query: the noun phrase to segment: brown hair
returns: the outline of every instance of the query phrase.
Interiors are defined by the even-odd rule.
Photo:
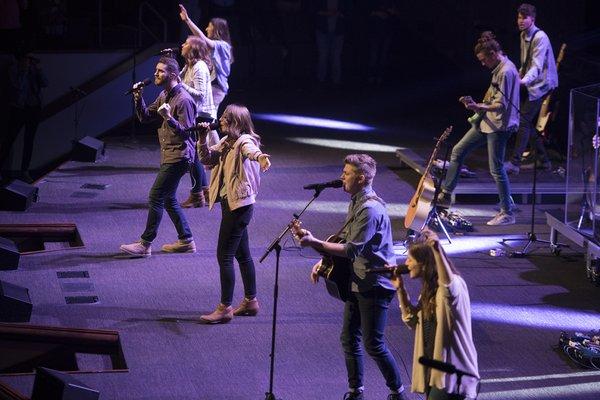
[[[496,39],[494,34],[490,31],[485,31],[481,33],[481,34],[474,48],[475,55],[482,53],[485,55],[490,55],[492,51],[496,53],[502,52],[502,48]]]
[[[370,156],[366,154],[350,154],[345,157],[344,162],[345,164],[349,164],[353,166],[358,170],[360,174],[363,174],[367,183],[371,184],[376,174],[376,161]]]
[[[223,112],[222,117],[227,121],[228,127],[227,135],[230,140],[237,140],[242,134],[246,134],[250,135],[257,140],[259,147],[260,145],[260,136],[255,131],[250,112],[244,105],[238,104],[229,104]]]
[[[536,7],[532,5],[527,3],[524,3],[519,6],[518,10],[518,14],[520,14],[526,17],[532,17],[534,20],[536,17]]]
[[[222,18],[215,17],[210,19],[210,23],[212,23],[213,27],[212,36],[208,39],[217,40],[221,40],[227,42],[231,47],[231,63],[235,62],[234,61],[233,52],[233,47],[231,42],[230,33],[227,20]]]
[[[174,75],[178,76],[180,72],[178,63],[177,62],[174,58],[168,57],[161,57],[158,62],[164,64],[166,67],[166,71],[169,73],[176,74]]]
[[[431,238],[438,240],[436,234],[427,229],[422,231],[420,235],[409,247],[408,251],[411,257],[422,266],[422,276],[423,284],[420,293],[419,305],[425,317],[429,317],[435,313],[435,298],[438,287],[438,278],[437,267],[433,250],[426,241]],[[447,258],[442,247],[439,245],[439,250],[442,255],[448,262],[452,273],[459,275],[452,261]]]
[[[200,37],[191,35],[187,39],[190,45],[188,57],[190,61],[194,64],[200,60],[205,62],[209,69],[209,71],[212,71],[213,67],[210,54],[210,50],[205,41],[203,41]]]

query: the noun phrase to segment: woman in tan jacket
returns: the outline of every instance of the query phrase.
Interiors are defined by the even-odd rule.
[[[472,336],[470,299],[467,285],[445,253],[436,235],[429,231],[424,231],[419,239],[410,246],[406,263],[411,279],[421,278],[422,284],[417,304],[412,304],[401,277],[396,275],[392,282],[396,287],[403,320],[410,328],[415,330],[411,391],[427,394],[427,400],[454,400],[477,397],[478,379],[471,376],[464,376],[459,381],[456,375],[425,367],[418,362],[420,356],[451,364],[458,369],[474,376],[479,376],[478,371],[477,355]]]
[[[213,313],[201,316],[201,320],[206,323],[227,323],[236,315],[246,315],[253,316],[258,313],[259,307],[256,295],[255,270],[249,247],[247,227],[252,217],[253,209],[260,183],[260,172],[266,171],[270,166],[270,156],[260,150],[260,137],[255,133],[249,110],[243,105],[231,104],[225,110],[219,120],[220,131],[225,136],[216,144],[209,147],[206,138],[210,128],[208,124],[199,124],[205,129],[200,131],[198,146],[201,163],[212,167],[209,189],[209,206],[211,210],[215,202],[220,202],[222,214],[218,241],[217,256],[220,268],[221,288],[221,301]],[[233,257],[237,259],[244,286],[245,297],[235,310],[231,307],[235,281],[235,273],[233,267]]]

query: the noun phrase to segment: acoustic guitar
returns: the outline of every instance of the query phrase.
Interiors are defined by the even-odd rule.
[[[453,127],[449,126],[437,140],[436,144],[423,174],[417,187],[416,191],[409,204],[404,221],[405,228],[409,228],[418,231],[422,230],[426,222],[431,209],[431,205],[435,194],[435,185],[430,173],[433,163],[436,158],[442,143],[445,141],[452,131]]]
[[[327,291],[331,296],[344,302],[349,299],[350,291],[350,284],[352,264],[348,258],[329,255],[321,252],[322,258],[315,266],[317,274],[324,279]],[[295,219],[290,223],[290,227],[293,234],[301,238],[304,234],[300,221]],[[345,240],[340,237],[336,234],[328,237],[326,241],[333,243],[345,243]]]
[[[546,131],[548,122],[554,119],[554,112],[557,108],[556,105],[552,107],[553,94],[555,90],[554,89],[547,93],[542,103],[536,125],[536,130],[545,138],[549,137]],[[563,60],[565,52],[567,47],[566,43],[562,43],[559,53],[556,62],[557,73]]]

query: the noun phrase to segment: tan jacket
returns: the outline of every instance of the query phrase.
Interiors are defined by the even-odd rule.
[[[472,336],[470,299],[466,283],[460,275],[454,275],[451,282],[447,285],[440,284],[436,292],[435,301],[436,327],[433,359],[452,364],[457,368],[479,377],[477,355]],[[456,390],[457,382],[456,375],[445,373],[435,369],[431,369],[429,378],[427,381],[427,368],[418,362],[419,357],[424,356],[423,326],[421,322],[423,317],[422,311],[419,306],[415,307],[411,304],[404,304],[402,298],[398,295],[403,320],[407,326],[415,330],[411,389],[413,392],[424,393],[428,386],[434,386],[451,394]],[[472,398],[477,398],[477,379],[465,375],[462,379],[459,391],[462,395]]]
[[[243,134],[237,140],[224,159],[220,156],[228,136],[223,137],[217,144],[209,147],[206,142],[202,143],[198,142],[198,149],[201,162],[212,167],[209,190],[209,207],[211,210],[218,197],[220,188],[220,179],[222,171],[227,195],[227,199],[230,211],[254,203],[260,184],[260,166],[257,159],[262,153],[255,138],[247,134]]]

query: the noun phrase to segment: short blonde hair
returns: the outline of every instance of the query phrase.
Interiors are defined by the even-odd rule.
[[[369,185],[373,180],[376,174],[377,164],[373,158],[367,154],[350,154],[345,157],[344,162],[345,164],[349,164],[353,166],[358,170],[360,174],[364,175],[366,180]]]

